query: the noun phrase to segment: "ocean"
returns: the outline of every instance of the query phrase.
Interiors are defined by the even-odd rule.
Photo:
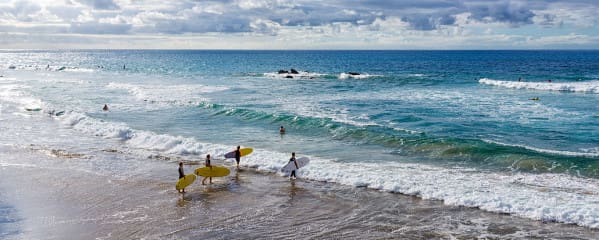
[[[327,202],[311,200],[315,196],[334,194],[343,202],[352,202],[353,193],[381,204],[357,204],[351,207],[376,214],[378,205],[391,210],[395,201],[417,206],[426,200],[451,216],[472,220],[464,211],[499,219],[509,216],[513,228],[527,224],[551,224],[552,228],[579,233],[566,237],[594,238],[599,228],[599,51],[247,51],[119,50],[1,50],[0,55],[0,208],[0,238],[62,238],[74,234],[101,239],[187,237],[244,237],[253,227],[237,227],[226,219],[196,228],[176,224],[204,222],[179,211],[194,212],[194,216],[211,215],[211,206],[225,212],[238,208],[232,199],[243,196],[253,209],[237,221],[268,218],[279,205],[280,192],[297,192],[270,187],[290,184],[280,168],[288,162],[291,152],[311,158],[310,164],[297,172],[302,191],[305,211],[294,213],[297,219],[308,222],[325,217],[307,214],[310,208]],[[186,162],[186,174],[202,164],[206,154],[211,154],[216,163],[230,166],[235,178],[218,180],[214,187],[200,185],[198,180],[188,190],[190,197],[182,197],[175,190],[178,162]],[[255,148],[252,154],[242,158],[240,171],[235,170],[233,162],[222,157],[237,146]],[[368,228],[363,221],[343,222],[347,216],[330,214],[338,220],[324,223],[332,227]],[[368,237],[365,232],[326,233],[303,234],[305,238]],[[277,232],[256,222],[253,229],[271,238],[290,237],[288,232]],[[116,224],[159,226],[153,231],[127,232]],[[531,235],[501,235],[486,228],[470,236],[526,237]],[[439,239],[472,231],[444,227]],[[391,232],[376,237],[398,237],[401,232]],[[424,236],[429,228],[409,236]],[[86,233],[81,226],[98,226]],[[537,234],[551,237],[551,229]],[[285,135],[278,132],[281,125],[287,129]],[[157,223],[171,220],[166,226]],[[181,215],[166,216],[174,211]]]

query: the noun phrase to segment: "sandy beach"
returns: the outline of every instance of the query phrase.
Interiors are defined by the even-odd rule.
[[[580,73],[596,75],[597,52],[509,51],[278,51],[23,51],[2,51],[0,87],[0,239],[412,239],[597,239],[599,235],[599,156],[598,139],[596,81],[590,78],[580,81],[569,78]],[[212,164],[228,166],[232,174],[204,187],[198,178],[182,196],[176,190],[178,163],[184,162],[186,175],[203,166],[207,154],[212,155]],[[293,152],[311,162],[299,170],[297,180],[291,181],[280,172]],[[241,158],[241,171],[235,170],[234,160],[223,157],[237,146],[253,148],[253,153]],[[276,71],[297,66],[306,77],[290,78]],[[511,73],[525,71],[538,81],[517,82]],[[364,75],[348,78],[347,71],[363,68]],[[526,70],[511,59],[526,59]],[[546,69],[547,64],[558,64],[568,69]],[[570,60],[583,57],[589,61],[580,61],[582,68]],[[278,133],[281,125],[288,129],[284,135]],[[123,69],[121,59],[127,59],[127,69]],[[386,68],[382,63],[402,67]],[[551,84],[541,79],[551,77]]]
[[[302,179],[290,180],[277,174],[261,173],[251,169],[233,170],[230,177],[214,178],[214,184],[202,186],[198,180],[188,188],[186,194],[179,194],[168,179],[146,179],[139,177],[123,180],[76,171],[68,175],[61,169],[34,169],[22,166],[3,166],[0,170],[0,193],[20,212],[20,216],[1,224],[5,239],[249,239],[460,239],[484,238],[489,239],[595,239],[599,232],[579,226],[534,221],[504,214],[492,213],[473,208],[448,206],[439,201],[423,200],[416,197]]]

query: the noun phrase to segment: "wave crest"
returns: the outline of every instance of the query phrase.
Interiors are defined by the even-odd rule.
[[[479,79],[479,83],[483,84],[516,89],[529,89],[540,90],[553,91],[576,92],[599,93],[599,81],[570,82],[531,82],[509,81],[496,80],[485,78]]]

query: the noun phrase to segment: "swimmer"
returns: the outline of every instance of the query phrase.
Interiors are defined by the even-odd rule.
[[[279,130],[280,134],[285,134],[285,128],[282,126],[281,125]]]
[[[106,103],[103,108],[103,111],[108,111],[109,109]]]

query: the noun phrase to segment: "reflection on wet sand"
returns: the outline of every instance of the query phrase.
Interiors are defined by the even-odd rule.
[[[77,171],[67,176],[49,171],[41,173],[33,170],[23,169],[18,173],[3,172],[2,179],[21,185],[23,199],[19,199],[22,203],[32,202],[25,209],[34,209],[39,205],[52,210],[52,217],[58,220],[51,223],[35,222],[40,226],[25,236],[63,239],[75,234],[84,238],[128,239],[133,238],[174,238],[178,239],[213,238],[219,239],[262,238],[329,239],[348,238],[399,238],[416,239],[477,238],[481,236],[489,238],[527,239],[531,238],[594,239],[599,233],[595,230],[574,226],[552,223],[544,223],[502,214],[491,213],[472,208],[447,206],[438,201],[423,200],[415,197],[302,179],[290,180],[279,175],[258,173],[252,170],[236,171],[229,177],[220,178],[211,185],[193,184],[186,189],[187,193],[179,194],[167,180],[130,179],[126,181],[113,180],[107,183],[103,176],[78,175]],[[20,175],[34,173],[38,176],[36,182],[16,182]],[[62,186],[72,178],[86,176],[86,181],[75,182],[67,188],[56,188],[52,186]],[[43,193],[48,196],[42,203],[35,196],[42,189],[54,189]],[[43,219],[44,213],[33,212],[33,219]]]

